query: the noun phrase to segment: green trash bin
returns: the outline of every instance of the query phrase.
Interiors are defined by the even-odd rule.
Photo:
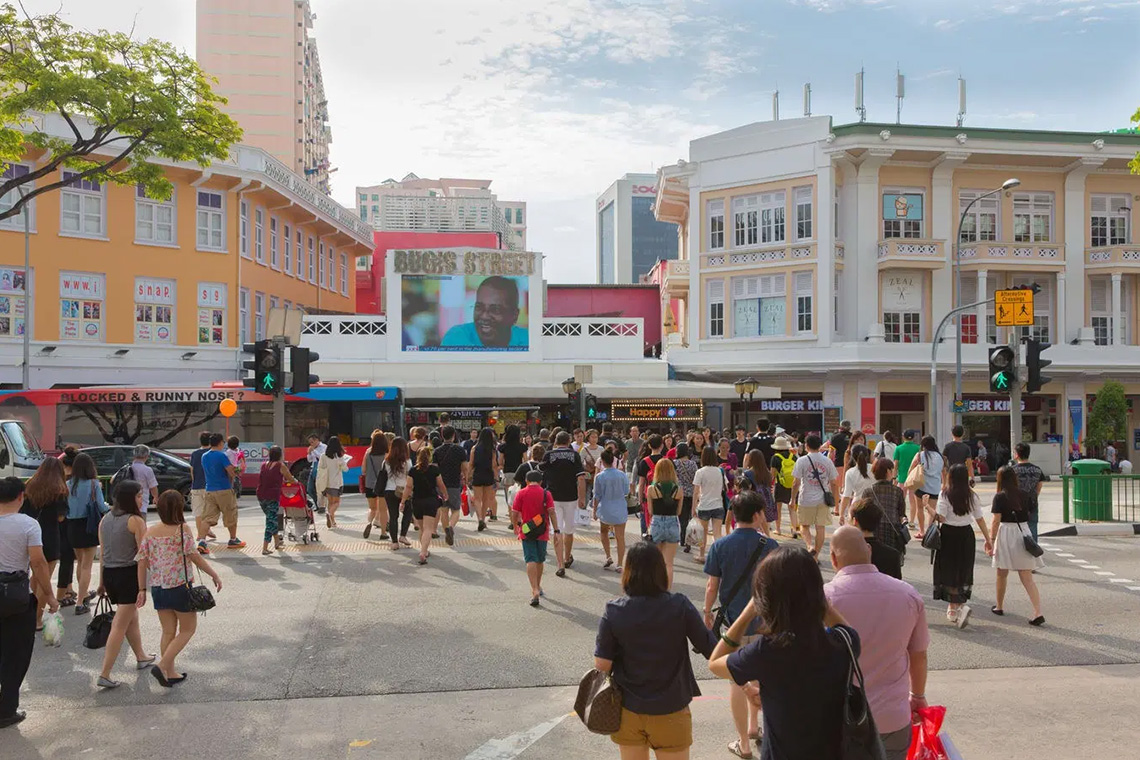
[[[1109,521],[1113,520],[1112,497],[1111,465],[1106,461],[1095,459],[1083,459],[1072,462],[1073,474],[1079,476],[1101,476],[1099,477],[1075,477],[1073,484],[1072,501],[1074,509],[1074,519],[1080,521]]]

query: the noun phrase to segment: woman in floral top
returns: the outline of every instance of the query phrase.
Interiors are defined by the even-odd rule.
[[[145,607],[148,571],[151,584],[150,593],[162,627],[161,648],[162,656],[151,669],[151,674],[163,687],[170,687],[185,680],[188,674],[175,671],[174,660],[194,636],[198,617],[190,607],[189,590],[194,578],[187,576],[188,564],[194,564],[212,579],[218,592],[223,587],[220,578],[204,557],[195,550],[194,535],[184,524],[184,499],[178,491],[168,490],[159,496],[156,507],[161,521],[150,527],[139,546],[138,561],[138,608]]]
[[[698,462],[693,458],[693,452],[687,444],[677,444],[675,466],[678,482],[682,490],[683,499],[680,517],[681,541],[684,547],[684,553],[689,553],[691,549],[686,540],[687,527],[692,516],[693,477],[699,467]]]

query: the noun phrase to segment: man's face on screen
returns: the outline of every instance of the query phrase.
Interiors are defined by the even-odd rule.
[[[479,337],[484,346],[494,346],[505,347],[509,345],[511,330],[520,314],[517,302],[512,302],[512,293],[504,292],[504,288],[484,285],[478,289],[476,302],[474,308],[474,323]]]

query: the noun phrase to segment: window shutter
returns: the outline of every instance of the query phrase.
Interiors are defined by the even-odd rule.
[[[1113,196],[1107,199],[1111,212],[1115,214],[1117,213],[1121,213],[1124,209],[1129,207],[1129,201],[1127,196]]]
[[[785,292],[785,274],[780,274],[772,276],[772,295],[783,295]]]
[[[708,299],[710,303],[718,302],[723,304],[725,293],[725,285],[724,280],[720,279],[708,280]]]
[[[1110,306],[1110,279],[1106,276],[1090,277],[1090,312],[1108,313]]]
[[[794,274],[794,286],[796,295],[804,295],[808,296],[812,295],[812,283],[813,275],[809,270],[804,272],[798,272]]]
[[[962,280],[962,303],[972,303],[978,300],[977,295],[977,287],[978,283],[976,275],[972,276],[964,276]]]
[[[1091,197],[1091,213],[1095,215],[1104,215],[1107,213],[1108,205],[1108,197],[1101,195],[1095,195]]]

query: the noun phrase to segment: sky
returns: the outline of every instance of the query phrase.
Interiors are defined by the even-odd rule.
[[[1140,103],[1140,71],[1133,56],[1140,31],[1140,0],[311,0],[332,128],[333,197],[353,208],[354,188],[405,175],[488,178],[501,199],[528,202],[528,245],[545,254],[546,278],[553,283],[596,281],[594,199],[626,172],[650,172],[687,156],[689,140],[771,117],[772,92],[779,89],[784,119],[802,114],[802,87],[811,82],[813,115],[830,114],[837,125],[854,121],[853,78],[860,68],[866,69],[865,97],[869,121],[895,121],[895,68],[908,77],[903,122],[953,125],[957,109],[957,77],[968,80],[967,126],[1098,131],[1126,127]],[[134,31],[137,37],[161,37],[194,54],[194,0],[23,0],[30,13],[60,12],[76,27]]]

